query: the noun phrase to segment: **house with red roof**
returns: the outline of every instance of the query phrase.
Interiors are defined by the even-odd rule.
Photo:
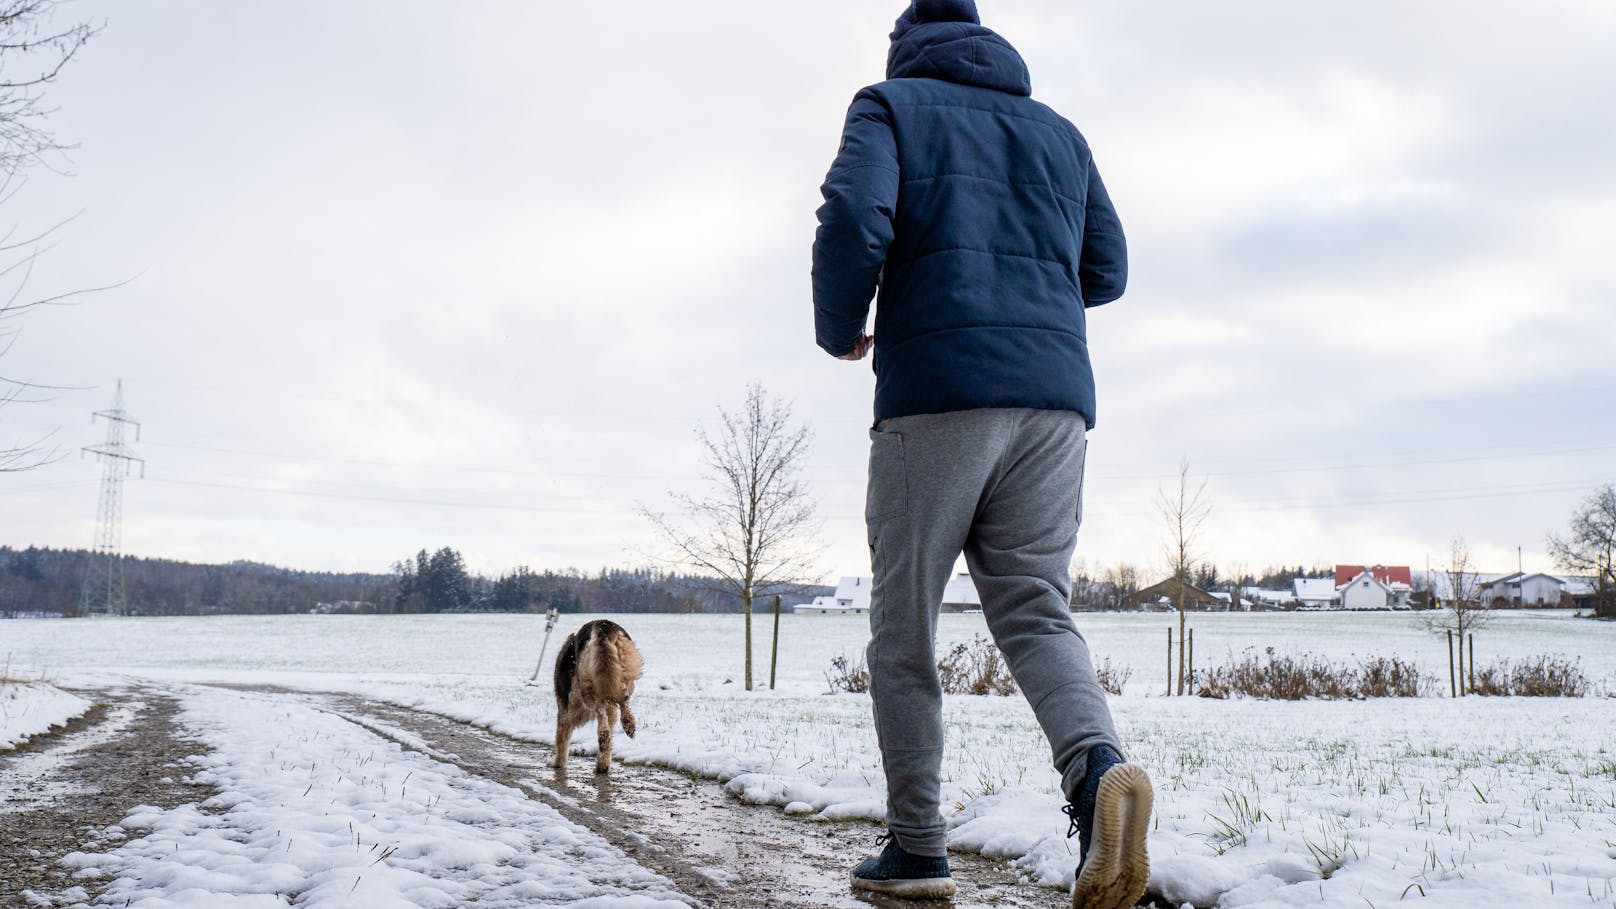
[[[1340,606],[1345,609],[1374,610],[1409,608],[1413,588],[1411,570],[1408,566],[1360,565],[1335,565],[1335,585]]]

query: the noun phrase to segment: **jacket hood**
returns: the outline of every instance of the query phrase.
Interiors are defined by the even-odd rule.
[[[1021,56],[1005,39],[986,27],[965,22],[948,21],[921,23],[910,28],[894,39],[889,50],[887,78],[929,78],[1027,96],[1031,94],[1030,75]]]

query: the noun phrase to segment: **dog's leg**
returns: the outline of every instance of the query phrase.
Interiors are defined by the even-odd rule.
[[[626,735],[631,738],[635,736],[637,729],[637,721],[627,702],[626,701],[620,704],[621,714],[621,725]]]
[[[553,764],[557,769],[565,770],[572,728],[568,722],[568,718],[565,712],[558,714],[555,741],[555,754]]]
[[[610,767],[612,736],[612,712],[609,707],[604,706],[597,709],[597,733],[598,751],[595,772],[604,774],[609,772]]]

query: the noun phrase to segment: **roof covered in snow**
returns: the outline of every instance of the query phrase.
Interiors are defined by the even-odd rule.
[[[1293,587],[1295,598],[1306,602],[1328,602],[1336,597],[1337,593],[1335,584],[1328,578],[1298,578],[1293,581]]]

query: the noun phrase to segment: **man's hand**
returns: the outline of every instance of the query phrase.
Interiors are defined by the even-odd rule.
[[[872,335],[861,333],[855,342],[854,348],[850,353],[842,355],[837,359],[849,361],[858,361],[866,357],[873,346],[874,339]]]

